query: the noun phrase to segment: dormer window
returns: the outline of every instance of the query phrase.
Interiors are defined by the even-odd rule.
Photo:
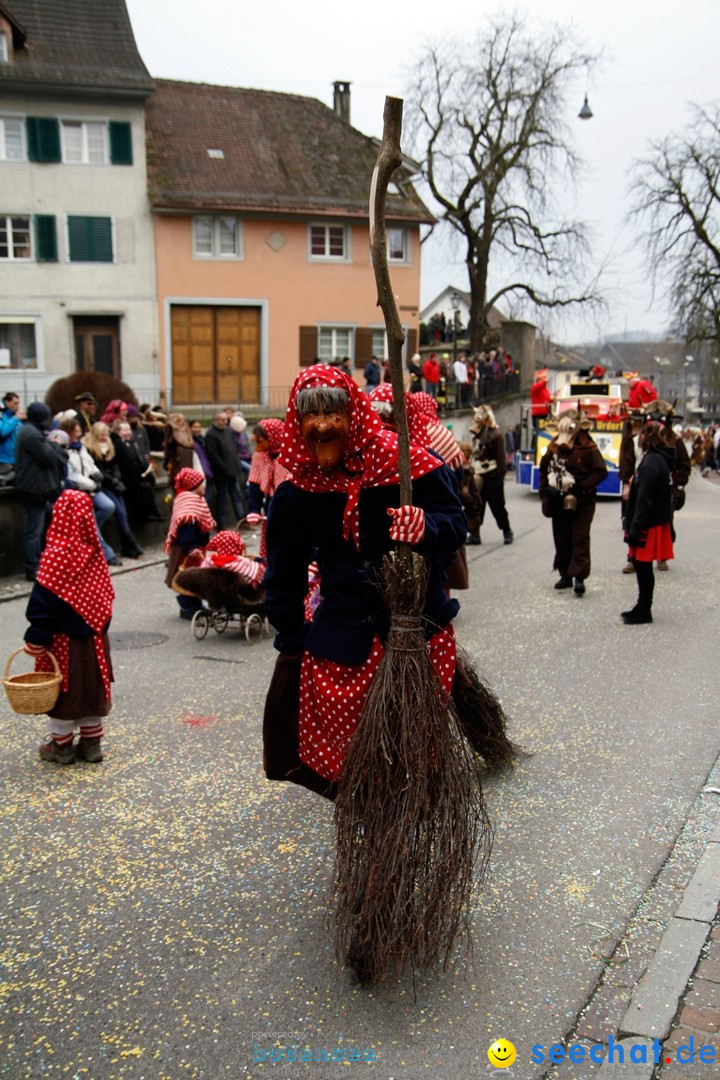
[[[7,34],[3,31],[0,31],[0,63],[7,63],[9,60],[9,55]]]

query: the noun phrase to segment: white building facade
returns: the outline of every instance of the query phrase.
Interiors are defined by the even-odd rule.
[[[14,0],[0,12],[0,95],[0,396],[10,389],[19,393],[24,404],[43,397],[54,380],[78,371],[101,371],[123,379],[142,397],[152,396],[158,385],[157,318],[153,229],[147,194],[144,104],[153,84],[138,55],[123,0],[95,0],[90,6],[78,0],[54,0],[40,16],[33,0]]]

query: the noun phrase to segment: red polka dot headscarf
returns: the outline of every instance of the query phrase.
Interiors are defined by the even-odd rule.
[[[282,444],[285,427],[284,420],[275,418],[269,418],[261,420],[260,425],[267,435],[268,443],[268,452],[274,455],[278,454],[282,448]]]
[[[386,382],[380,384],[372,389],[367,395],[370,401],[380,401],[393,404],[393,388],[391,382]]]
[[[346,491],[348,496],[343,518],[343,534],[346,539],[352,537],[358,547],[359,527],[358,505],[360,489],[399,483],[397,435],[385,429],[368,397],[351,376],[338,368],[325,365],[313,365],[300,373],[293,386],[288,404],[285,423],[285,436],[279,461],[291,472],[293,485],[303,490],[323,492]],[[302,390],[317,387],[334,387],[346,390],[350,429],[348,445],[341,468],[321,468],[306,446],[301,430],[296,398]],[[414,480],[441,466],[441,461],[411,443],[411,475]]]
[[[205,481],[205,476],[200,472],[189,467],[183,467],[177,474],[174,482],[176,493],[192,491]]]
[[[54,504],[45,546],[40,561],[36,579],[38,583],[67,603],[79,614],[96,634],[100,633],[111,617],[113,600],[115,595],[105,557],[101,548],[94,517],[92,500],[87,493],[76,490],[64,490]]]
[[[209,542],[206,550],[223,555],[243,555],[245,551],[245,545],[243,540],[239,533],[228,530],[221,530]]]
[[[413,394],[414,404],[417,410],[428,419],[433,420],[437,419],[438,415],[438,404],[436,399],[431,395],[423,391],[420,391]]]
[[[405,397],[408,426],[410,440],[425,448],[431,444],[428,433],[427,416],[417,406],[415,399],[419,396],[427,397],[433,400],[430,395],[415,393],[406,393]],[[368,397],[371,402],[380,401],[394,406],[393,388],[391,383],[387,382],[381,384],[368,393]],[[379,410],[379,415],[384,415]]]

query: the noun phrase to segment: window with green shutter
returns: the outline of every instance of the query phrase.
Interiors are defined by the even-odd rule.
[[[110,121],[109,126],[111,163],[119,165],[133,165],[131,124],[127,122],[120,122]]]
[[[59,124],[57,118],[45,117],[26,117],[28,157],[30,161],[39,162],[60,162],[61,154]]]
[[[71,262],[113,262],[112,229],[112,220],[108,217],[71,216],[68,219],[68,229],[69,257]]]
[[[56,220],[54,215],[35,215],[35,231],[36,261],[41,262],[58,262]]]

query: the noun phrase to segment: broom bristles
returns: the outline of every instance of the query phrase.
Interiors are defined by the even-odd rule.
[[[489,852],[490,831],[476,762],[460,732],[450,697],[445,693],[429,659],[421,615],[426,580],[416,560],[386,559],[384,584],[388,605],[393,614],[385,654],[366,698],[361,720],[345,755],[335,814],[337,849],[334,879],[336,910],[336,950],[339,961],[351,963],[361,981],[379,981],[392,972],[400,973],[409,962],[420,968],[447,961],[457,939],[463,937],[470,948],[469,928],[474,871],[483,871]]]
[[[493,691],[482,680],[466,655],[457,657],[456,678],[452,693],[462,732],[473,751],[482,756],[487,766],[491,768],[511,767],[519,757],[524,756],[528,753],[511,740],[507,734],[507,718],[501,705]]]

